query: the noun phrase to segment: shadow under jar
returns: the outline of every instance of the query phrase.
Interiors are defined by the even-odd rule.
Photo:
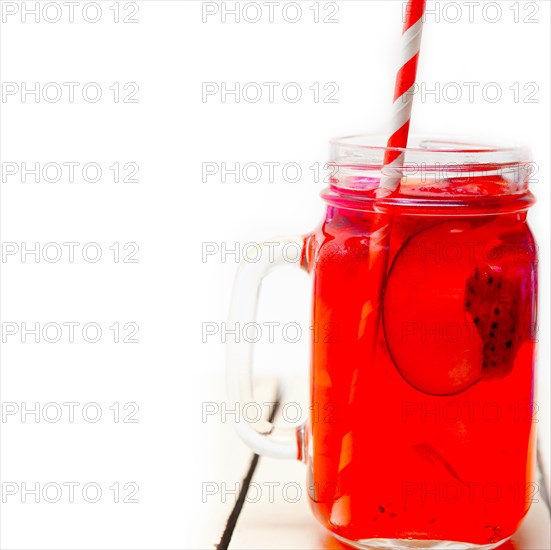
[[[300,266],[312,275],[313,287],[310,420],[298,430],[275,427],[267,422],[251,424],[242,420],[236,428],[257,453],[299,458],[307,462],[309,499],[315,516],[337,539],[360,548],[491,549],[514,535],[534,496],[535,434],[534,401],[537,264],[536,244],[525,219],[534,199],[528,188],[532,164],[528,150],[419,139],[406,151],[399,194],[376,200],[385,149],[374,145],[378,139],[361,136],[332,141],[332,174],[329,188],[322,193],[328,209],[319,227],[305,238],[280,240],[281,248],[295,242],[302,247]],[[274,267],[289,264],[283,253],[254,265],[242,265],[237,278],[229,322],[253,322],[260,279]],[[237,342],[228,344],[228,384],[231,399],[237,403],[254,400],[245,381],[250,381],[251,345]]]

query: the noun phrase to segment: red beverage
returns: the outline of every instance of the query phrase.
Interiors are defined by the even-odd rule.
[[[399,547],[399,541],[432,540],[436,549],[442,540],[467,544],[471,547],[493,545],[510,537],[518,527],[536,493],[533,474],[534,452],[534,341],[536,301],[536,248],[525,218],[532,199],[527,190],[511,194],[510,180],[493,174],[442,181],[431,187],[411,180],[381,213],[373,210],[374,182],[356,177],[353,189],[342,190],[342,178],[323,196],[329,204],[324,221],[306,243],[306,259],[314,279],[313,307],[314,335],[312,350],[312,411],[308,447],[308,487],[314,514],[331,532],[347,541],[370,547]]]

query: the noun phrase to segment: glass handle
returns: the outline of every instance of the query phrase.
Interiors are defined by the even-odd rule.
[[[304,263],[304,238],[291,238],[277,239],[261,244],[260,260],[253,263],[242,261],[238,269],[234,284],[228,326],[231,330],[255,322],[259,295],[262,280],[275,268],[292,265],[300,268]],[[256,453],[278,458],[302,459],[303,428],[277,427],[267,419],[254,422],[248,421],[243,414],[240,418],[236,423],[236,430],[243,441]],[[243,340],[229,339],[226,344],[226,368],[228,397],[233,410],[239,410],[240,406],[254,402],[253,389],[253,343]]]

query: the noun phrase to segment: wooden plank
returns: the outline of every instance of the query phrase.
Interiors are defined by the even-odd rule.
[[[200,499],[196,491],[194,497],[187,502],[193,502],[189,517],[194,520],[186,523],[184,548],[213,548],[217,546],[222,550],[227,548],[233,534],[233,527],[241,511],[240,502],[241,493],[244,498],[250,481],[249,476],[256,467],[253,453],[238,437],[233,424],[235,416],[231,411],[227,401],[224,375],[206,380],[202,391],[196,391],[202,400],[201,407],[205,421],[194,430],[198,442],[195,460],[198,469],[193,474],[197,488],[201,493]],[[275,401],[276,385],[274,378],[266,378],[255,381],[255,398],[260,403]],[[271,408],[262,408],[265,418],[270,414]]]

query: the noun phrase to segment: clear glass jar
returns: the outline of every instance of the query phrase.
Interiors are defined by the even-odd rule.
[[[416,140],[405,152],[400,193],[378,200],[375,192],[384,173],[382,139],[359,136],[332,141],[332,182],[322,195],[328,206],[320,226],[307,237],[279,241],[283,245],[295,242],[303,247],[300,264],[313,278],[311,385],[311,418],[298,432],[241,421],[237,430],[256,452],[285,457],[298,457],[307,463],[310,504],[318,520],[343,542],[361,548],[494,548],[512,536],[528,509],[533,492],[535,450],[534,395],[537,265],[536,245],[525,218],[534,199],[528,187],[532,164],[529,151],[521,148],[498,148],[442,141]],[[240,267],[229,322],[252,322],[261,278],[273,267],[289,263],[284,254],[266,254],[265,261]],[[253,401],[248,389],[252,352],[250,343],[228,343],[229,395],[234,402]]]

